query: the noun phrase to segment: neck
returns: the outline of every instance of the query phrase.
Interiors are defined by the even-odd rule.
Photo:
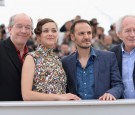
[[[87,58],[87,60],[90,56],[90,48],[85,49],[81,48],[77,48],[78,53],[78,57],[79,59],[83,58]]]
[[[25,47],[25,44],[16,44],[11,38],[11,40],[16,48],[21,52],[23,52]]]
[[[85,68],[87,64],[88,60],[90,56],[90,48],[85,49],[81,48],[76,49],[78,50],[78,57],[79,61],[81,64],[82,68]]]
[[[124,47],[125,51],[129,52],[133,50],[135,48],[127,47],[126,46]]]
[[[21,52],[23,52],[25,47],[25,45],[20,45],[19,43],[19,45],[14,43],[13,41],[14,46],[15,44],[16,49],[17,49]]]
[[[21,52],[23,52],[25,47],[25,45],[20,45],[14,44],[17,49]]]

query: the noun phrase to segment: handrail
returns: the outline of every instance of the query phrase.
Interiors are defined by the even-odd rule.
[[[37,114],[44,115],[82,115],[110,115],[108,114],[113,115],[134,115],[135,113],[135,99],[119,99],[121,100],[111,101],[106,101],[92,100],[88,100],[70,101],[1,101],[0,104],[0,115],[39,115]]]

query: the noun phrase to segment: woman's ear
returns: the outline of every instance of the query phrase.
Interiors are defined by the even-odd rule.
[[[37,42],[40,43],[41,39],[40,41],[40,36],[38,35],[35,37],[37,38]]]

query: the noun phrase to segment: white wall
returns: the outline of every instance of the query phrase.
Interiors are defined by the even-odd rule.
[[[10,16],[16,13],[24,12],[28,14],[34,19],[34,23],[36,24],[37,20],[40,18],[44,18],[46,17],[54,19],[58,24],[59,27],[61,27],[64,22],[65,24],[65,21],[72,19],[77,15],[81,15],[82,17],[83,18],[89,20],[95,17],[97,18],[100,24],[100,25],[104,27],[106,32],[108,31],[110,24],[114,22],[120,17],[127,14],[135,14],[135,10],[134,3],[135,5],[135,0],[122,0],[124,1],[118,0],[5,0],[5,6],[0,6],[0,24],[4,23],[4,24],[8,25],[8,21]]]

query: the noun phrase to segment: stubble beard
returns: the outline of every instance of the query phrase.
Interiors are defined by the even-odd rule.
[[[84,49],[88,49],[92,46],[91,45],[87,46],[76,45],[80,48]]]

